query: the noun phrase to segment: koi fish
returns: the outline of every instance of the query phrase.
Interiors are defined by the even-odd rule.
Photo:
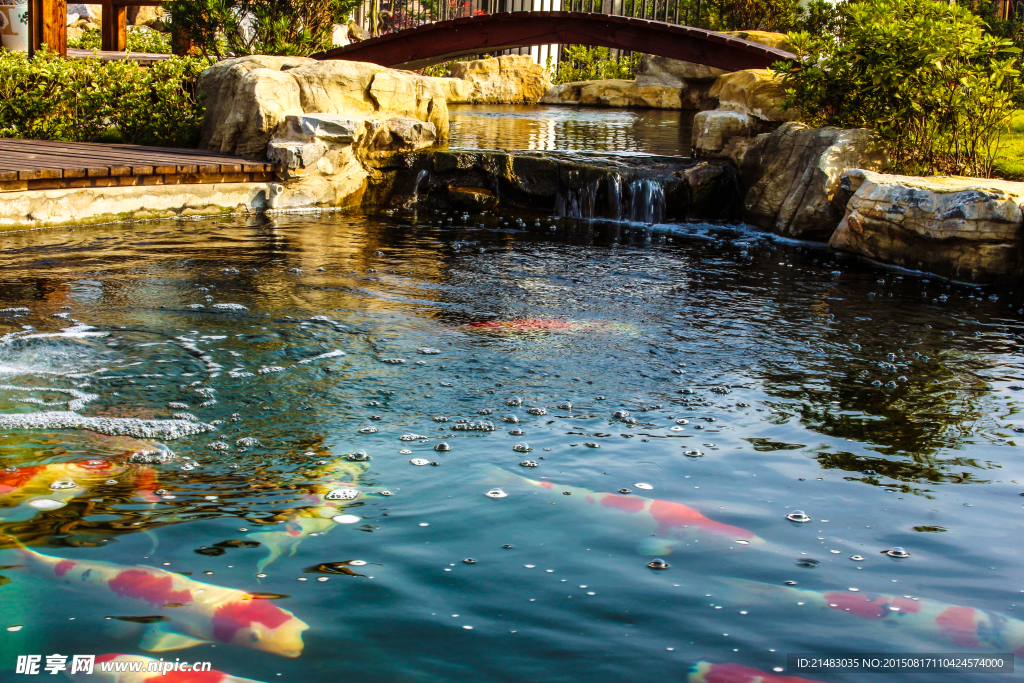
[[[228,643],[289,657],[297,657],[303,649],[302,632],[308,628],[307,624],[271,601],[244,591],[201,582],[176,573],[143,565],[129,566],[106,562],[65,559],[42,554],[18,544],[23,564],[36,574],[48,580],[65,583],[80,591],[108,591],[135,609],[153,612],[167,620],[150,624],[143,636],[140,646],[143,650],[158,652],[185,648],[209,642]]]
[[[586,330],[606,330],[620,332],[636,332],[635,328],[617,323],[611,323],[600,321],[582,321],[551,319],[516,319],[503,321],[498,320],[480,321],[468,323],[461,326],[466,330],[499,333],[560,332],[578,332]]]
[[[48,498],[65,502],[88,491],[91,487],[107,481],[130,482],[143,497],[150,502],[159,500],[153,493],[158,487],[156,472],[150,468],[116,463],[106,458],[90,458],[75,461],[0,470],[0,508],[16,508],[39,498]],[[7,519],[8,515],[0,513],[0,517]]]
[[[138,655],[114,654],[96,656],[93,675],[83,673],[72,675],[72,680],[92,681],[99,683],[260,683],[252,679],[238,677],[214,670],[205,671],[173,670],[175,662],[164,661]]]
[[[338,525],[331,518],[340,514],[345,507],[366,497],[366,493],[354,487],[359,478],[369,467],[363,461],[350,461],[342,457],[310,472],[315,481],[303,498],[307,505],[289,512],[284,521],[284,530],[253,532],[247,537],[258,541],[268,549],[269,553],[257,563],[259,573],[282,555],[293,556],[302,540],[313,534],[322,535]],[[345,497],[332,497],[332,491],[350,491]]]
[[[695,533],[703,532],[725,539],[743,541],[747,543],[764,543],[752,531],[711,520],[695,509],[681,503],[644,497],[632,494],[599,493],[582,488],[559,485],[549,481],[536,481],[496,468],[507,481],[541,489],[553,494],[558,494],[559,501],[596,511],[602,511],[617,522],[627,521],[632,528],[645,534],[645,538],[640,543],[638,549],[641,554],[654,555],[669,554],[672,546]]]
[[[923,598],[916,599],[898,596],[841,590],[822,592],[767,584],[739,579],[728,581],[736,591],[729,599],[734,604],[761,604],[774,607],[784,602],[790,604],[801,603],[864,621],[881,624],[883,629],[899,628],[919,637],[947,646],[978,651],[1013,652],[1018,655],[1024,655],[1024,621],[1000,614]]]
[[[688,683],[818,683],[809,679],[790,676],[783,676],[762,672],[756,669],[736,664],[714,664],[700,660],[693,666],[688,676]]]

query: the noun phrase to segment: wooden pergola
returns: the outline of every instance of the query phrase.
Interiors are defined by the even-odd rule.
[[[29,54],[31,55],[45,44],[50,50],[67,57],[67,0],[29,0]],[[78,4],[98,5],[102,6],[101,35],[101,50],[105,52],[122,52],[126,49],[127,35],[127,9],[131,6],[161,6],[160,0],[80,0]]]

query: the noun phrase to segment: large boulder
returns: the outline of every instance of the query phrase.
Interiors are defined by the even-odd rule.
[[[842,176],[844,190],[852,193],[844,218],[830,240],[832,247],[896,265],[933,272],[949,278],[988,281],[1020,276],[1022,269],[1022,225],[1024,221],[1024,183],[961,177],[913,177],[883,174],[861,169],[850,169]]]
[[[888,158],[868,129],[810,128],[801,123],[784,123],[776,130],[750,139],[736,138],[726,147],[726,153],[736,164],[745,191],[742,212],[743,220],[782,235],[806,238],[828,239],[843,218],[847,196],[840,189],[841,178],[848,169],[861,168],[883,171],[888,169]]]
[[[680,88],[692,81],[713,81],[719,76],[730,72],[710,66],[655,55],[643,54],[637,70],[636,79],[638,83],[659,83]]]
[[[409,117],[432,124],[437,139],[447,139],[449,127],[444,79],[421,76],[411,72],[394,70],[372,64],[346,61],[321,61],[300,57],[249,56],[220,62],[203,71],[197,88],[207,105],[200,142],[201,147],[252,158],[262,158],[272,137],[288,116],[317,113],[371,118],[384,122],[397,117]]]
[[[506,55],[501,57],[453,63],[449,70],[452,77],[465,82],[467,86],[463,94],[451,91],[450,103],[531,104],[538,102],[551,85],[546,69],[535,63],[528,55]],[[454,99],[461,94],[464,99]]]
[[[550,87],[540,102],[548,104],[566,104],[590,106],[619,107],[635,107],[665,109],[682,109],[681,88],[656,83],[644,85],[632,80],[608,79],[566,83]]]
[[[709,93],[711,97],[718,99],[720,109],[745,113],[759,120],[773,122],[794,120],[798,113],[794,110],[783,110],[782,104],[786,94],[780,79],[775,73],[767,69],[752,69],[725,74],[717,78]]]
[[[162,30],[165,26],[166,12],[162,7],[150,6],[129,6],[127,9],[127,19],[130,24],[137,26],[148,26],[156,30]]]

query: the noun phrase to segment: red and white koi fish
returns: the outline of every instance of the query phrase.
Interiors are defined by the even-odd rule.
[[[736,664],[714,664],[700,660],[693,666],[688,676],[688,683],[818,683],[814,681],[799,677],[777,675],[760,671],[756,669]]]
[[[189,670],[174,670],[175,662],[164,661],[138,655],[114,654],[96,656],[93,674],[78,673],[71,676],[72,680],[85,682],[90,681],[97,683],[260,683],[252,679],[236,677],[219,671],[191,671],[192,663],[188,663]]]
[[[623,324],[600,321],[584,321],[549,319],[515,319],[513,320],[492,320],[467,323],[461,326],[467,330],[497,333],[563,332],[578,332],[586,330],[613,331],[618,332],[636,332],[635,328]]]
[[[706,517],[698,510],[678,502],[647,498],[633,494],[600,493],[581,488],[559,485],[549,481],[536,481],[496,468],[501,473],[500,478],[504,481],[528,485],[558,495],[559,502],[580,507],[585,507],[594,512],[600,511],[616,523],[625,523],[645,536],[638,548],[642,554],[661,555],[671,552],[671,547],[686,538],[702,534],[732,541],[741,541],[747,544],[764,542],[751,531],[715,521]]]
[[[79,591],[108,592],[122,599],[136,613],[153,613],[168,619],[150,624],[140,643],[141,649],[157,652],[179,649],[209,642],[228,643],[289,657],[297,657],[303,649],[302,633],[309,625],[268,600],[244,591],[201,582],[179,574],[143,565],[127,566],[108,562],[64,559],[39,553],[18,544],[22,563],[34,573],[50,581],[62,582]]]
[[[355,487],[359,478],[368,468],[366,461],[350,461],[342,457],[334,460],[325,465],[314,469],[310,474],[315,481],[303,498],[307,505],[289,512],[284,521],[284,530],[253,532],[247,537],[258,541],[268,549],[269,553],[257,563],[257,569],[261,573],[274,561],[284,555],[293,556],[302,540],[313,534],[322,535],[338,525],[331,519],[342,513],[344,508],[365,497],[365,493]],[[329,497],[332,491],[350,491],[349,496],[336,498]]]
[[[897,628],[920,639],[932,641],[938,646],[975,651],[1010,652],[1024,656],[1024,621],[1001,614],[924,598],[912,598],[846,590],[820,592],[739,579],[729,580],[732,592],[725,595],[732,605],[760,604],[775,607],[781,604],[801,604],[878,625],[885,630],[885,637],[891,637],[891,629]]]

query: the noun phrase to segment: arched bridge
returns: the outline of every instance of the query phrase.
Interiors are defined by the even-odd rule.
[[[312,55],[319,60],[338,59],[369,62],[393,68],[416,69],[465,56],[516,48],[557,43],[596,46],[639,52],[692,62],[730,71],[767,67],[776,62],[796,59],[792,53],[712,31],[650,20],[594,13],[552,11],[548,12],[518,12],[487,14],[430,23],[372,38]]]

